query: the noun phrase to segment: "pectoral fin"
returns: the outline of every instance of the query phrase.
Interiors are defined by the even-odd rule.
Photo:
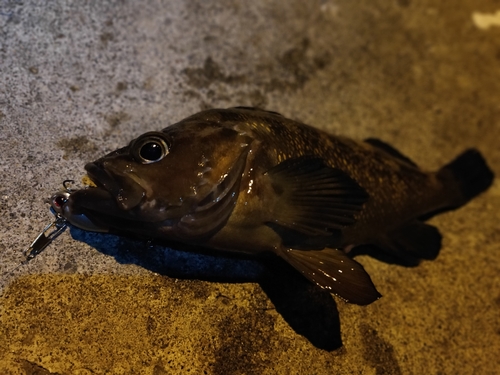
[[[321,159],[315,158],[302,157],[297,159],[289,159],[281,163],[267,172],[270,176],[273,189],[277,196],[277,201],[273,215],[272,225],[277,224],[304,234],[314,236],[329,236],[334,232],[354,223],[356,214],[361,210],[364,203],[368,197],[367,193],[352,179],[345,173],[339,169],[329,167]]]
[[[341,250],[331,249],[327,249],[316,251],[305,251],[290,249],[283,249],[281,256],[308,279],[317,285],[344,299],[348,302],[360,305],[367,305],[382,297],[376,289],[370,277],[361,265],[352,259]]]

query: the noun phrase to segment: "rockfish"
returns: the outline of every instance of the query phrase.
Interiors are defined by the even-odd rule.
[[[358,245],[370,244],[394,254],[405,253],[421,259],[435,259],[440,248],[441,237],[437,229],[419,220],[424,216],[441,210],[459,207],[489,187],[494,177],[478,150],[469,149],[436,172],[425,172],[409,159],[387,144],[373,138],[360,142],[329,134],[304,124],[288,119],[277,113],[253,108],[238,107],[229,109],[214,109],[200,112],[162,130],[145,133],[121,148],[85,166],[89,178],[94,186],[72,192],[63,199],[57,193],[51,200],[53,208],[72,224],[85,230],[130,235],[148,239],[174,241],[205,248],[257,255],[271,252],[285,260],[312,282],[349,302],[364,305],[375,301],[380,295],[363,267],[348,255],[349,250]]]

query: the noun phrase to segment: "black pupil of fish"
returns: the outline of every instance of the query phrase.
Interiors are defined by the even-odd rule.
[[[153,161],[159,160],[162,156],[163,155],[163,151],[161,145],[156,142],[148,142],[141,147],[140,151],[140,155],[144,160]]]

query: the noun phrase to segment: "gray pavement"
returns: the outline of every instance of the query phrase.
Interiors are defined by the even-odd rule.
[[[145,131],[162,128],[200,110],[211,107],[260,106],[329,131],[358,139],[376,137],[388,142],[426,169],[436,169],[468,147],[479,148],[496,174],[500,175],[500,17],[498,1],[353,1],[337,0],[276,2],[227,0],[65,2],[67,1],[0,1],[0,304],[0,373],[7,374],[497,374],[500,368],[500,186],[497,180],[487,192],[460,209],[432,218],[443,234],[443,247],[437,259],[412,268],[386,263],[367,256],[358,256],[384,297],[368,307],[349,305],[313,289],[276,265],[274,278],[256,262],[182,253],[116,237],[74,230],[64,232],[43,254],[11,274],[6,274],[23,259],[21,252],[52,218],[43,200],[59,189],[64,179],[81,179],[85,163],[126,144]]]

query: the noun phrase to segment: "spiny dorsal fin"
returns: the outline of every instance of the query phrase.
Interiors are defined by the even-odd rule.
[[[254,111],[258,111],[267,113],[280,116],[283,117],[283,115],[277,112],[263,109],[258,107],[240,106],[236,106],[238,107],[233,107],[233,109],[240,109]]]
[[[271,222],[307,235],[318,236],[327,236],[355,222],[355,216],[361,209],[368,196],[364,189],[360,187],[357,183],[341,170],[327,166],[322,159],[316,158],[302,157],[295,159],[289,159],[276,166],[267,172],[270,176],[272,185],[277,196],[277,201]]]
[[[417,164],[412,161],[411,159],[404,155],[399,151],[392,146],[378,139],[374,138],[368,138],[363,141],[373,146],[382,150],[388,154],[400,160],[405,162],[410,165],[418,168]]]
[[[362,265],[352,259],[341,250],[331,249],[327,249],[316,251],[311,250],[305,251],[290,249],[283,249],[280,255],[295,268],[311,281],[322,288],[326,289],[350,303],[361,305],[367,305],[379,299],[381,295],[376,289],[370,277],[364,269]]]

